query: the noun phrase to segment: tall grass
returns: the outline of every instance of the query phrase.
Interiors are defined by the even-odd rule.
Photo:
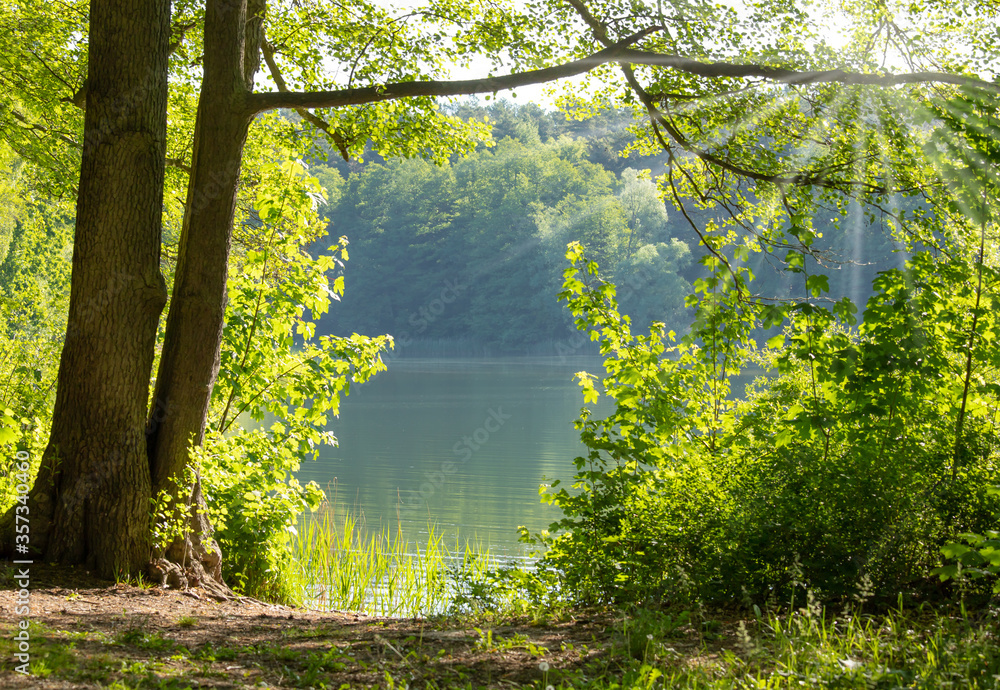
[[[946,688],[983,690],[1000,688],[1000,648],[997,644],[995,612],[988,611],[976,618],[955,611],[950,615],[931,610],[912,612],[897,610],[875,615],[847,612],[837,616],[814,604],[789,613],[759,615],[720,635],[710,631],[720,629],[710,620],[699,620],[701,614],[639,609],[625,616],[619,637],[607,654],[582,668],[553,669],[548,679],[555,690],[581,689],[604,690],[677,688],[687,690],[760,690],[804,688],[829,688],[867,690],[873,688]],[[702,638],[691,645],[693,635]]]
[[[467,543],[463,548],[447,549],[433,525],[429,525],[426,543],[414,544],[407,539],[398,525],[395,530],[385,527],[371,532],[363,520],[342,509],[338,511],[333,505],[324,504],[320,511],[302,524],[293,538],[293,551],[296,557],[292,575],[306,605],[329,610],[348,610],[383,616],[412,617],[444,613],[449,610],[454,592],[453,578],[476,581],[485,579],[490,569],[496,567],[495,559],[481,546]]]

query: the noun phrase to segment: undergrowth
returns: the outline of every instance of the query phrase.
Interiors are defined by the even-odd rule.
[[[846,611],[836,616],[813,602],[791,613],[770,613],[729,622],[724,635],[716,631],[722,627],[718,622],[687,611],[636,610],[622,618],[616,639],[608,653],[581,670],[564,671],[549,666],[535,687],[608,689],[699,688],[705,689],[846,688],[1000,688],[1000,649],[996,644],[996,609],[974,616],[965,612],[905,611],[900,609],[874,615]],[[692,635],[698,642],[689,645]]]

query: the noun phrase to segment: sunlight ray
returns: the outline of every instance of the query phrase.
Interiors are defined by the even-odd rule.
[[[864,305],[863,295],[868,292],[863,267],[869,265],[868,258],[865,254],[866,236],[869,230],[862,203],[856,199],[849,202],[847,218],[843,220],[847,225],[847,233],[849,245],[848,263],[841,267],[850,271],[846,286],[846,294],[858,308],[859,312],[863,312]],[[862,155],[862,141],[860,133],[852,142],[852,150],[854,158],[852,169],[853,179],[861,179],[867,156]],[[876,120],[873,116],[869,99],[864,98],[859,101],[859,119],[866,124]]]

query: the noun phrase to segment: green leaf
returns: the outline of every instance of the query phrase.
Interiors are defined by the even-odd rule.
[[[797,273],[801,273],[805,271],[805,265],[804,256],[797,251],[791,250],[786,255],[785,260],[786,266],[785,270]]]
[[[829,278],[825,275],[819,274],[817,275],[811,275],[806,277],[806,287],[808,292],[814,297],[819,297],[824,292],[829,292]]]
[[[931,575],[938,575],[941,581],[945,581],[957,577],[959,570],[959,566],[955,565],[945,565],[931,570]]]
[[[0,446],[11,443],[13,443],[20,439],[21,435],[19,431],[12,427],[4,426],[0,426]]]

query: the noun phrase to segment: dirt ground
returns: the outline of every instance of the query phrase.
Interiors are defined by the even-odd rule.
[[[104,582],[81,571],[31,565],[30,616],[15,615],[17,591],[9,573],[0,584],[0,688],[115,688],[374,687],[490,687],[547,687],[563,673],[599,666],[613,641],[615,622],[612,615],[596,614],[534,624],[528,621],[500,624],[449,619],[379,619],[353,613],[295,609],[248,600],[217,602],[195,589],[184,592]],[[28,621],[30,677],[17,672],[17,639],[22,619]]]

